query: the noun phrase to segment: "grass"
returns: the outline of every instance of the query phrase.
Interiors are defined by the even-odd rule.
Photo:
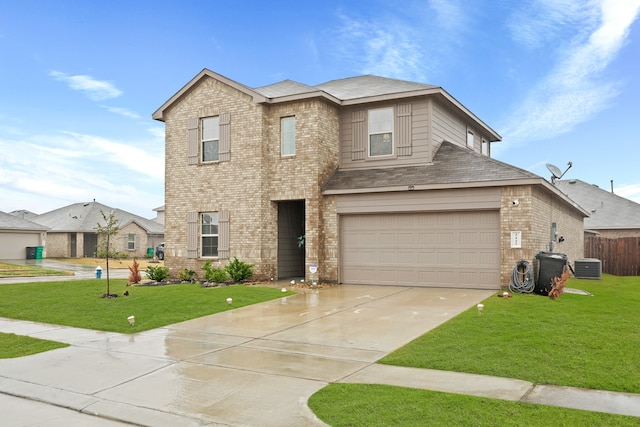
[[[634,417],[577,410],[564,408],[446,393],[382,385],[343,384],[339,383],[329,385],[312,396],[309,401],[309,405],[322,420],[333,427],[378,426],[400,426],[404,427],[419,426],[520,426],[524,427],[541,426],[579,426],[584,427],[595,426],[638,426],[638,418]]]
[[[640,278],[604,275],[601,281],[570,279],[566,287],[587,290],[592,296],[579,295],[566,293],[556,300],[536,295],[515,295],[511,298],[490,297],[485,302],[482,316],[474,307],[378,361],[386,364],[464,372],[522,379],[530,382],[634,393],[640,393],[640,330],[638,320],[638,310],[640,306]],[[333,426],[419,425],[518,426],[615,426],[638,425],[638,418],[560,408],[380,385],[350,384],[331,384],[310,397],[309,406],[325,422]]]
[[[7,284],[0,286],[0,317],[19,319],[98,330],[125,333],[133,333],[156,328],[195,318],[289,295],[294,292],[282,293],[280,289],[265,287],[237,285],[215,288],[203,288],[196,284],[187,284],[164,286],[144,286],[126,287],[126,279],[111,279],[110,293],[120,294],[119,298],[100,298],[106,291],[106,280],[91,279],[59,282],[50,282],[19,284]],[[135,326],[130,326],[126,318],[131,315],[135,315]],[[228,297],[233,299],[232,305],[225,302]],[[125,290],[129,292],[130,296],[123,296]]]
[[[536,295],[514,295],[511,299],[492,297],[484,301],[483,315],[479,316],[475,307],[385,357],[379,363],[482,374],[527,380],[536,384],[550,384],[624,392],[640,393],[640,329],[637,314],[640,307],[640,278],[604,275],[602,281],[569,279],[567,287],[587,290],[592,296],[579,295],[566,293],[556,300]]]
[[[68,344],[22,336],[4,333],[0,333],[0,359],[20,357],[34,354],[58,348],[68,347]]]
[[[4,262],[0,262],[0,278],[13,277],[24,277],[47,276],[54,276],[69,275],[72,273],[62,271],[46,269],[33,265],[18,265]]]

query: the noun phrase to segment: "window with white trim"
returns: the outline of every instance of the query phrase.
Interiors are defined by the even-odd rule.
[[[472,148],[474,147],[474,134],[471,130],[467,130],[467,147]]]
[[[394,155],[393,142],[393,108],[383,108],[379,109],[368,110],[369,157],[386,156]]]
[[[135,245],[136,235],[134,234],[127,234],[127,249],[130,250],[134,250],[136,249]]]
[[[219,239],[218,222],[218,212],[209,212],[200,214],[201,236],[201,257],[218,257],[218,243]]]
[[[295,115],[291,117],[285,117],[281,118],[281,156],[292,156],[296,154],[296,120]]]
[[[489,156],[489,144],[486,139],[483,138],[482,141],[481,153],[486,156]]]
[[[201,118],[201,136],[202,158],[202,162],[211,162],[220,160],[219,159],[220,129],[219,122],[219,116],[214,117]]]

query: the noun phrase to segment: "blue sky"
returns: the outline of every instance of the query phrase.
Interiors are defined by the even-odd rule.
[[[440,85],[504,137],[493,146],[493,157],[550,179],[545,163],[556,164],[563,172],[570,160],[574,165],[563,178],[577,178],[609,190],[613,179],[615,193],[640,203],[639,143],[640,99],[640,0],[516,0],[338,1],[134,1],[0,0],[0,212],[27,209],[40,214],[69,204],[93,200],[149,218],[156,216],[152,210],[164,204],[164,126],[150,115],[204,67],[253,88],[288,79],[311,85],[357,75],[370,74]]]

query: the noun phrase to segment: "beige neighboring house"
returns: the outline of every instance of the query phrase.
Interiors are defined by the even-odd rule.
[[[34,214],[27,211],[15,211],[10,213],[0,212],[0,260],[19,260],[29,258],[27,248],[31,248],[40,246],[44,247],[46,243],[47,233],[47,227],[41,225],[24,218],[33,218]]]
[[[94,201],[85,203],[78,203],[67,206],[33,217],[31,220],[48,228],[45,252],[48,258],[58,258],[95,257],[100,242],[96,229],[97,224],[105,224],[101,211],[108,215],[113,212],[117,220],[119,229],[117,234],[111,237],[111,249],[129,256],[141,258],[146,256],[148,248],[153,248],[164,240],[164,226],[155,221],[118,209],[112,208]]]
[[[491,144],[501,140],[497,133],[441,87],[368,75],[337,80],[311,86],[289,80],[258,88],[250,88],[205,68],[153,113],[153,118],[165,123],[166,142],[165,223],[165,263],[174,272],[187,267],[198,271],[207,260],[216,266],[224,266],[234,257],[252,264],[257,278],[302,278],[352,284],[365,284],[496,289],[508,284],[511,272],[519,260],[534,261],[536,253],[550,249],[567,254],[570,260],[583,257],[583,220],[587,213],[546,180],[534,174],[490,158]],[[305,236],[305,246],[298,248],[299,236]]]

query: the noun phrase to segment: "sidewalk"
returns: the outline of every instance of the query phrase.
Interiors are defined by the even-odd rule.
[[[29,399],[31,403],[19,401],[27,410],[22,415],[16,414],[12,425],[95,425],[95,417],[77,422],[78,417],[98,416],[105,421],[147,426],[323,426],[306,405],[309,397],[331,382],[372,383],[388,384],[629,415],[640,417],[640,395],[533,385],[525,381],[468,374],[377,365],[375,361],[490,296],[494,291],[342,285],[319,290],[302,290],[295,295],[131,335],[96,331],[0,318],[0,331],[70,343],[70,347],[15,359],[0,359],[0,410],[6,405],[11,414],[16,397]],[[36,410],[52,421],[32,421]]]

